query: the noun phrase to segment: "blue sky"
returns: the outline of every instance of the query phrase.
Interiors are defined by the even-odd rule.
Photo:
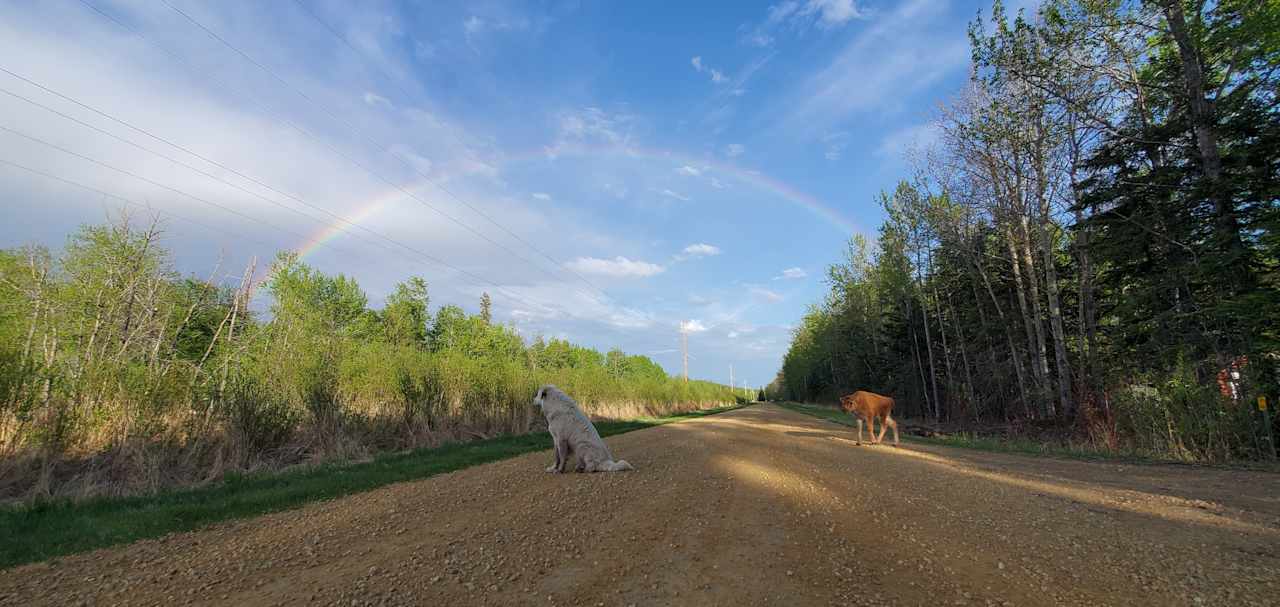
[[[931,115],[964,84],[968,66],[966,26],[986,0],[795,0],[711,3],[587,2],[226,2],[85,0],[4,3],[0,14],[0,127],[0,153],[0,175],[0,247],[36,242],[58,246],[78,224],[101,221],[128,201],[162,214],[175,263],[184,273],[236,275],[254,255],[265,264],[280,249],[299,249],[320,270],[356,277],[377,306],[394,283],[416,273],[429,280],[434,304],[457,303],[474,311],[481,291],[493,294],[496,318],[522,331],[646,355],[679,373],[679,328],[690,330],[691,375],[727,382],[731,363],[740,382],[759,387],[773,378],[789,339],[790,326],[824,293],[823,275],[854,231],[873,236],[881,215],[874,198],[910,171],[904,154],[932,142]]]

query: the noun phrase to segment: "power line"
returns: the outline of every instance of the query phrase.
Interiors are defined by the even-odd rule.
[[[523,244],[541,255],[562,269],[576,277],[590,287],[603,295],[603,291],[580,274],[499,223],[486,213],[459,198],[441,184],[431,181],[435,186]],[[363,59],[364,55],[331,25],[306,6],[302,0],[295,0],[295,4],[332,35],[341,42],[358,57]],[[407,99],[412,97],[398,81],[380,65],[379,70],[402,94]],[[449,137],[457,143],[461,144],[452,133],[448,133]],[[426,179],[430,181],[429,177],[421,175]]]
[[[206,229],[223,232],[231,236],[271,248],[276,245],[237,232],[205,223],[165,209],[158,209],[148,204],[142,203],[126,197],[111,193],[85,184],[0,158],[0,164],[24,171],[55,181],[78,188],[109,198],[115,199],[142,209],[166,215]]]
[[[233,87],[209,74],[198,74],[197,79],[204,78],[220,85],[225,89],[237,92],[267,114],[329,150],[360,169],[391,186],[437,213],[461,225],[465,226],[399,185],[391,181],[340,150],[329,142],[283,116],[273,111],[253,96]],[[180,65],[187,68],[195,74],[197,70],[181,56],[143,34],[135,28],[121,21],[112,15],[103,11],[86,0],[79,0],[83,5],[103,18],[155,47]],[[529,303],[536,303],[550,310],[556,309],[544,303],[537,302],[527,297],[516,297],[497,284],[455,267],[445,262],[431,258],[437,263],[480,282],[491,286],[499,293],[506,295],[514,300]],[[138,128],[126,123],[121,123],[136,130]],[[176,145],[166,140],[160,139],[170,145]]]
[[[438,258],[389,237],[379,232],[352,222],[328,210],[276,189],[258,180],[151,133],[145,129],[135,126],[0,66],[0,72],[4,72],[44,91],[89,110],[198,158],[244,178],[269,190],[296,201],[303,205],[331,216],[349,225],[363,230],[410,251],[433,263],[448,265]],[[0,92],[4,93],[124,143],[184,167],[197,173],[272,204],[326,225],[323,221],[212,174],[167,155],[147,148],[33,100],[0,87]],[[379,243],[375,243],[391,253],[400,253]],[[352,233],[343,230],[347,235]]]
[[[281,226],[254,217],[237,210],[166,185],[126,170],[78,153],[66,148],[15,129],[0,124],[1,130],[59,151],[93,164],[133,178],[163,189],[170,191],[243,218],[304,239],[306,237]]]
[[[191,16],[166,0],[159,1],[217,41],[228,48],[327,115],[336,122],[344,126],[349,132],[360,137],[391,155],[412,171],[460,204],[474,210],[476,209],[417,169],[413,164],[395,152],[392,148],[369,136],[326,108],[292,84]],[[454,223],[493,245],[506,251],[516,258],[545,273],[545,269],[508,247],[491,238],[458,219],[444,212],[395,183],[371,171],[370,172],[420,203],[445,217]],[[553,274],[547,273],[554,278]]]
[[[85,7],[125,31],[148,43],[177,63],[191,71],[197,80],[204,79],[220,85],[225,89],[239,94],[270,116],[331,151],[336,155],[430,209],[474,233],[473,229],[436,208],[426,201],[356,160],[329,142],[283,116],[273,111],[252,95],[229,85],[211,74],[201,72],[180,55],[152,39],[133,27],[85,0],[79,0]],[[556,307],[527,296],[517,296],[499,284],[420,252],[431,261],[470,279],[475,286],[489,285],[496,293],[505,295],[513,301],[536,305],[551,311],[557,311]],[[108,115],[70,98],[62,96],[68,101],[95,112],[132,129],[240,176],[282,196],[293,197],[245,174],[225,166],[124,121]],[[476,233],[482,238],[509,252],[534,267],[541,268],[484,235]],[[610,299],[607,294],[597,289],[601,296]],[[255,222],[254,218],[232,211]],[[25,79],[34,86],[41,87],[38,83]],[[20,75],[8,72],[12,76],[23,79]],[[53,95],[61,94],[46,88]],[[351,224],[366,230],[363,226]]]
[[[4,131],[56,150],[85,161],[189,198],[238,216],[249,221],[298,237],[306,237],[282,227],[231,208],[147,178],[127,170],[119,168],[1,124],[0,131]],[[495,292],[505,295],[513,300],[533,303],[551,309],[545,302],[540,302],[532,298],[517,296],[498,284],[473,273],[431,257],[430,261],[470,279],[473,285],[483,287],[487,285],[495,289]],[[8,161],[0,161],[8,165],[113,198],[140,204],[125,197],[117,195],[71,180],[33,169]],[[344,250],[329,243],[324,243],[337,249]],[[348,252],[364,257],[360,253],[353,251]]]

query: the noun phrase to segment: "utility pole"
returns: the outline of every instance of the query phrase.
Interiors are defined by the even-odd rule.
[[[683,371],[684,381],[687,385],[689,376],[688,373],[688,360],[687,337],[687,332],[686,323],[682,322],[680,327],[682,356],[683,364]]]
[[[734,378],[733,364],[730,364],[730,387],[732,392],[736,390],[736,384]]]

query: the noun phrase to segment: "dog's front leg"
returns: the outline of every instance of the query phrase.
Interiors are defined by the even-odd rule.
[[[556,463],[552,471],[555,473],[563,473],[567,465],[568,453],[568,440],[557,440],[555,444],[556,452]]]
[[[564,442],[553,436],[553,440],[556,460],[555,463],[546,469],[546,472],[551,473],[560,473],[564,465],[563,443]]]

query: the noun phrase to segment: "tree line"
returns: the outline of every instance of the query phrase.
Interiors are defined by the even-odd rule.
[[[491,297],[483,293],[478,315],[453,304],[432,309],[427,281],[417,276],[398,283],[377,309],[352,277],[327,275],[285,251],[273,261],[261,286],[253,278],[258,268],[250,263],[236,285],[218,279],[221,267],[207,277],[178,275],[162,242],[161,224],[123,216],[119,221],[81,228],[60,252],[35,245],[0,251],[0,498],[135,492],[220,478],[224,473],[364,456],[380,451],[437,445],[445,441],[531,431],[539,420],[530,405],[538,384],[559,384],[595,416],[622,418],[669,414],[737,400],[727,385],[670,377],[654,360],[615,349],[604,353],[559,339],[523,339],[513,327],[494,323]],[[261,311],[250,305],[261,289],[269,306]]]
[[[772,398],[827,401],[854,388],[896,395],[906,414],[936,420],[1069,424],[1097,443],[1183,458],[1216,459],[1259,456],[1269,451],[1252,405],[1256,396],[1276,393],[1280,363],[1280,122],[1280,4],[1247,0],[1200,1],[1048,0],[1033,14],[1008,15],[999,1],[970,25],[972,68],[969,84],[936,114],[937,142],[912,156],[914,173],[879,200],[886,216],[874,242],[858,235],[827,275],[830,291],[799,323],[778,377],[768,390]]]

